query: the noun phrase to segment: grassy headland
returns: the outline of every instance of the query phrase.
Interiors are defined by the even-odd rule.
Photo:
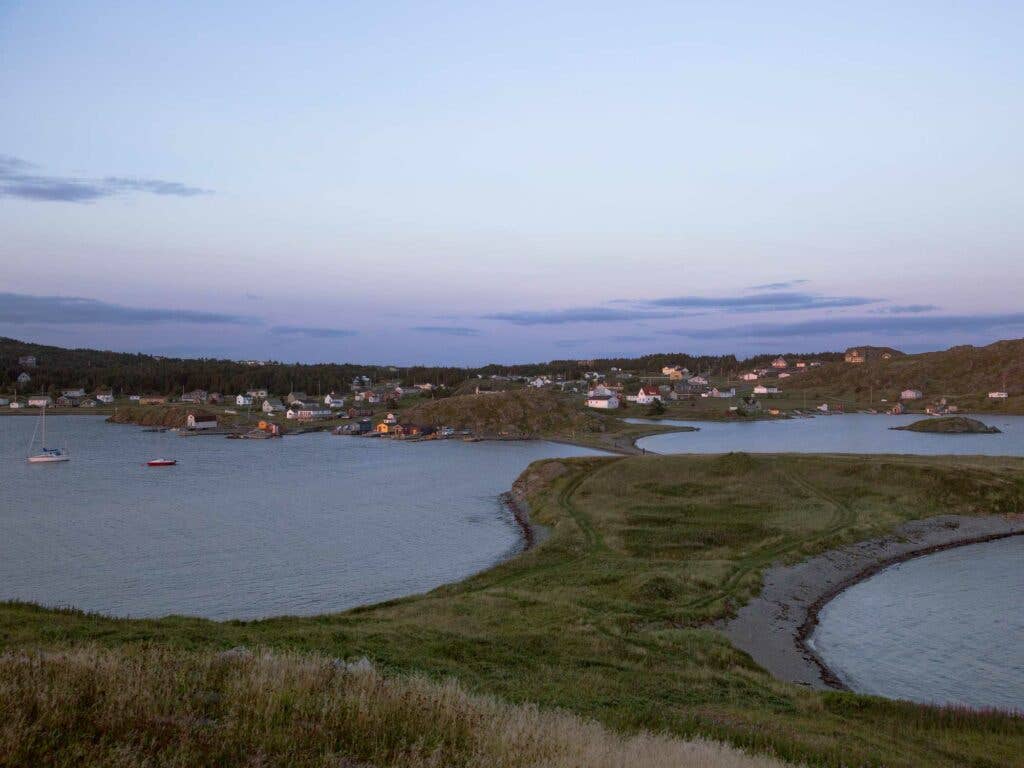
[[[710,626],[759,591],[763,570],[775,561],[792,562],[841,544],[884,534],[903,521],[937,514],[1007,514],[1024,510],[1024,460],[1005,458],[730,455],[720,456],[660,456],[555,460],[533,464],[517,483],[518,493],[529,500],[535,519],[553,529],[545,544],[474,578],[418,596],[328,616],[221,623],[178,617],[155,620],[120,620],[18,604],[0,605],[0,644],[8,653],[96,645],[123,653],[127,668],[141,673],[140,649],[158,647],[174,654],[200,654],[192,663],[203,666],[206,652],[240,645],[350,659],[365,655],[390,673],[424,674],[437,681],[452,676],[467,690],[497,696],[510,703],[564,708],[622,733],[663,732],[677,738],[708,737],[794,762],[833,766],[1004,766],[1022,764],[1024,719],[1007,715],[934,708],[847,693],[810,690],[775,680]],[[285,746],[315,725],[303,707],[273,707]],[[88,723],[96,694],[82,695],[61,682],[51,695],[62,698],[75,723]],[[408,745],[435,737],[428,724],[402,714],[389,725]],[[165,685],[153,696],[169,709],[188,699],[188,687]],[[341,731],[332,745],[350,748]],[[96,732],[82,729],[83,745]]]
[[[922,433],[943,434],[998,434],[1001,430],[993,426],[989,426],[978,420],[960,416],[945,417],[925,419],[907,425],[890,428],[895,430],[910,431]]]

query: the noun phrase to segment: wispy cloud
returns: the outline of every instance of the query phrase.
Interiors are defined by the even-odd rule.
[[[21,325],[32,324],[47,325],[96,324],[121,325],[132,325],[166,323],[237,324],[258,322],[251,318],[239,315],[176,309],[144,308],[130,307],[87,298],[56,296],[38,296],[10,293],[0,293],[0,322]]]
[[[435,334],[462,337],[468,337],[480,335],[477,329],[467,327],[441,326],[424,325],[422,326],[416,326],[411,329],[414,331]]]
[[[286,336],[296,336],[310,338],[326,339],[331,338],[343,338],[357,335],[357,331],[343,329],[303,326],[297,326],[285,325],[283,326],[273,326],[268,330],[272,334]]]
[[[186,197],[208,194],[209,190],[188,186],[180,182],[142,178],[110,176],[101,178],[86,178],[40,174],[34,165],[10,156],[0,155],[0,197],[10,197],[39,202],[89,202],[125,193],[147,193],[156,195]]]
[[[917,314],[931,312],[941,309],[937,305],[927,304],[911,304],[907,305],[893,305],[882,308],[877,311],[888,314]]]
[[[483,316],[483,319],[503,321],[523,326],[546,325],[557,325],[575,323],[618,322],[657,319],[676,318],[680,316],[680,312],[657,311],[633,309],[623,309],[608,307],[589,307],[581,308],[529,311],[516,311],[497,313]]]
[[[666,308],[734,310],[748,312],[786,311],[865,306],[880,302],[877,298],[846,296],[835,297],[803,292],[765,292],[735,296],[706,297],[702,296],[680,296],[649,300],[642,302],[650,306]]]
[[[832,317],[788,323],[739,325],[720,328],[682,329],[661,332],[666,334],[692,337],[724,339],[783,338],[849,333],[872,333],[890,336],[932,333],[980,332],[1024,327],[1024,313],[1006,313],[983,315],[937,315]]]
[[[810,281],[806,279],[795,279],[793,280],[757,285],[749,287],[749,290],[765,291],[776,290],[783,290],[793,288],[800,285],[806,284]]]

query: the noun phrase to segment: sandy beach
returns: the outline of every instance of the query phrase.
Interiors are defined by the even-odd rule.
[[[839,679],[809,647],[806,642],[814,630],[819,612],[826,603],[844,589],[896,563],[948,548],[1024,534],[1024,516],[969,516],[947,515],[909,522],[886,537],[864,541],[838,548],[793,565],[777,565],[766,572],[761,594],[741,608],[733,619],[723,624],[722,629],[734,645],[751,655],[756,662],[780,679],[821,689],[845,687]]]

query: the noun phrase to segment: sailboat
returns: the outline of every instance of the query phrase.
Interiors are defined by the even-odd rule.
[[[31,463],[48,463],[69,461],[70,457],[67,451],[59,448],[50,448],[46,447],[46,443],[45,406],[43,406],[37,426],[33,433],[32,440],[29,447],[29,454],[27,461]],[[32,450],[35,440],[35,435],[41,425],[42,430],[41,449],[39,453],[33,455]]]

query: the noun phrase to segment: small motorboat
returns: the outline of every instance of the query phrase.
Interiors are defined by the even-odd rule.
[[[160,459],[154,459],[147,462],[147,466],[152,467],[174,466],[177,460],[171,459],[158,458]]]

